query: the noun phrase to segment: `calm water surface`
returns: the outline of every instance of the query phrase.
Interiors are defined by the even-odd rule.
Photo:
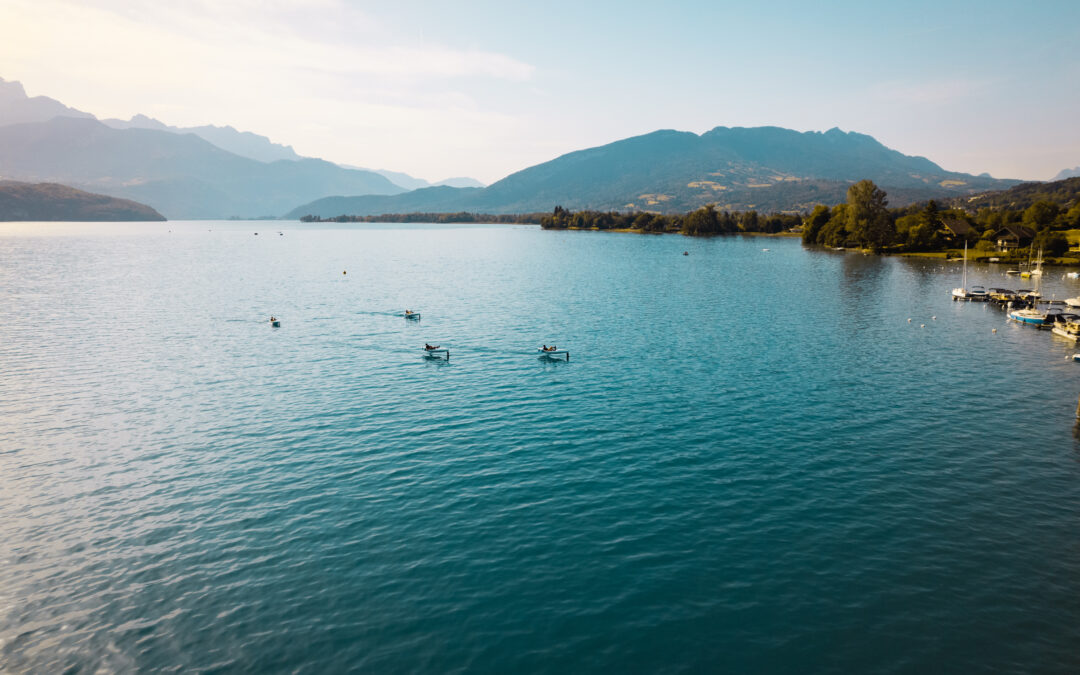
[[[950,302],[960,265],[803,249],[798,241],[755,238],[706,239],[544,231],[532,227],[304,226],[294,223],[173,222],[157,224],[0,224],[0,672],[554,672],[1076,672],[1080,665],[1080,454],[1074,432],[1080,365],[1065,359],[1077,347],[1047,333],[1008,323],[996,308]],[[1078,296],[1080,285],[1051,270],[1044,295]],[[971,283],[1017,287],[999,268],[977,266]],[[571,351],[569,363],[538,359],[534,348],[552,342]],[[450,362],[427,361],[418,350],[425,340],[451,349]],[[406,306],[423,313],[418,323],[399,317]]]

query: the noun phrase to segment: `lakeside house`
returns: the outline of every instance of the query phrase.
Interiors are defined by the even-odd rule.
[[[962,241],[971,238],[977,238],[979,233],[977,229],[965,220],[957,218],[943,218],[941,222],[940,234],[948,241]]]
[[[1028,228],[1020,225],[1008,225],[999,230],[995,233],[994,237],[997,242],[997,247],[1000,252],[1006,252],[1025,247],[1030,246],[1036,234]]]

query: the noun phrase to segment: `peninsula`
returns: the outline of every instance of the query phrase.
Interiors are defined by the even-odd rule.
[[[167,220],[154,209],[138,202],[87,192],[55,183],[31,183],[5,180],[0,182],[0,221],[162,221]]]

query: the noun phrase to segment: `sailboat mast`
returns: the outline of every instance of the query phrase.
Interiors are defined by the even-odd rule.
[[[967,249],[967,241],[965,241],[964,255],[963,264],[962,283],[962,287],[965,291],[967,290],[966,273]]]

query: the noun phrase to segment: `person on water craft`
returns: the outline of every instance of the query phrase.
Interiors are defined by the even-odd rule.
[[[432,350],[438,349],[439,348],[438,344],[433,346],[427,343],[425,343],[425,350],[431,351]]]

